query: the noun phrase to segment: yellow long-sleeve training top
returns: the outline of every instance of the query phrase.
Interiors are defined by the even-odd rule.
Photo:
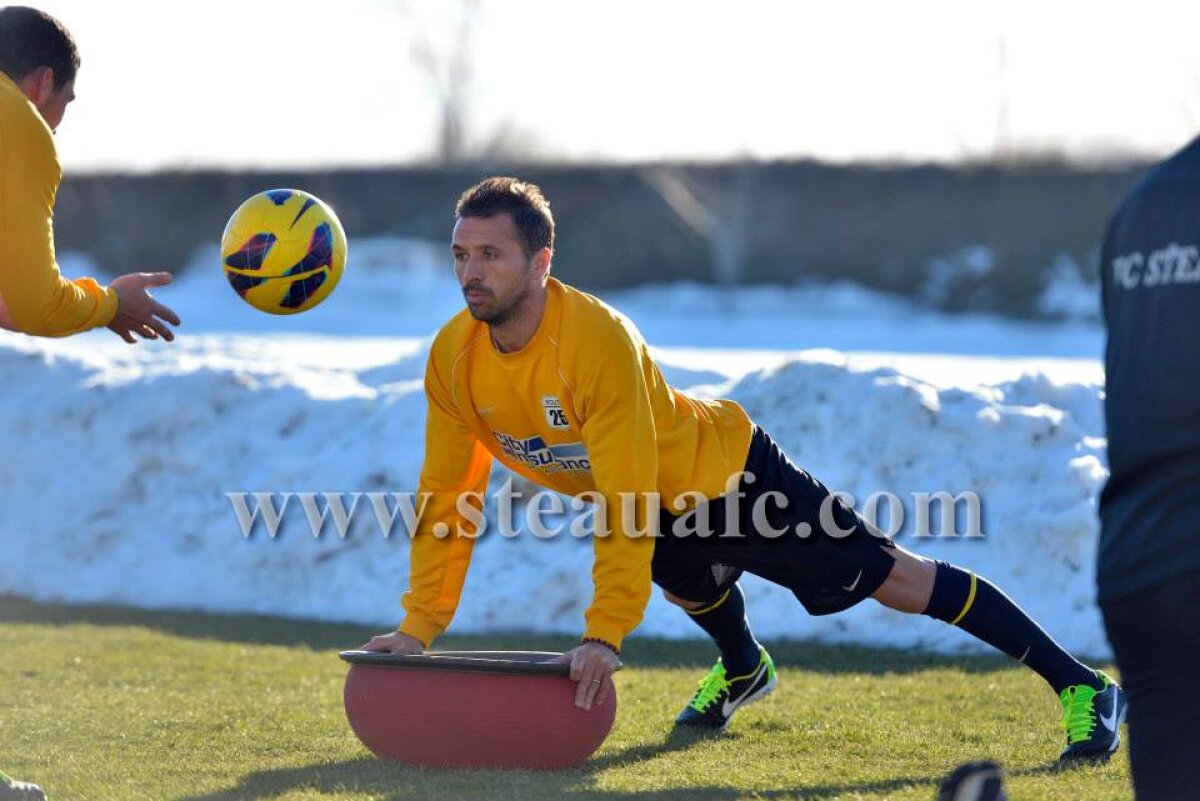
[[[458,604],[478,528],[456,503],[462,492],[486,493],[493,458],[535,483],[571,496],[594,492],[604,499],[608,536],[594,536],[593,599],[585,614],[585,638],[596,638],[617,646],[640,622],[651,591],[650,566],[655,540],[628,532],[626,522],[643,531],[649,515],[657,516],[656,491],[666,505],[687,491],[712,498],[724,493],[729,477],[743,470],[753,428],[744,410],[731,400],[696,400],[668,385],[634,325],[620,313],[589,295],[549,278],[544,313],[535,337],[519,352],[501,353],[492,343],[488,327],[463,310],[441,329],[431,347],[425,377],[427,401],[426,446],[419,491],[429,498],[413,534],[410,558],[410,585],[402,600],[406,613],[399,630],[428,644],[449,625]],[[631,520],[620,515],[620,493],[633,493],[641,502]],[[450,536],[434,535],[439,528]]]
[[[66,336],[110,323],[117,312],[118,299],[115,291],[102,287],[92,278],[69,280],[61,275],[55,259],[52,218],[56,194],[62,174],[52,134],[45,121],[13,81],[0,72],[0,294],[14,327],[27,334],[43,336]]]

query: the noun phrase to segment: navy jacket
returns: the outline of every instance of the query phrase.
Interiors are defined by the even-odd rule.
[[[1098,561],[1098,588],[1101,601],[1138,593],[1164,581],[1200,571],[1200,137],[1142,178],[1123,202],[1109,225],[1101,254],[1100,269],[1104,316],[1107,324],[1105,413],[1111,474],[1099,503],[1102,528]]]

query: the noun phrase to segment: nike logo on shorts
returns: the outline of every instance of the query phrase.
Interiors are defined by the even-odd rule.
[[[856,587],[861,579],[864,571],[860,570],[854,581],[847,586],[842,587],[842,589],[848,592],[852,592]]]

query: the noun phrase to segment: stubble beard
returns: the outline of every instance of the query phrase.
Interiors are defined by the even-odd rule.
[[[524,304],[529,294],[529,290],[527,286],[508,303],[501,307],[494,307],[489,310],[471,306],[468,302],[468,310],[474,319],[487,324],[493,328],[502,327],[513,319]],[[493,294],[492,299],[496,299]]]

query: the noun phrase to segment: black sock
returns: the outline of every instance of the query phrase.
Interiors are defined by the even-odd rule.
[[[746,616],[744,597],[738,585],[734,584],[725,594],[709,605],[687,613],[697,624],[714,639],[721,653],[721,658],[726,670],[726,675],[731,678],[745,675],[753,671],[759,664],[759,645],[750,630]]]
[[[938,560],[933,592],[924,614],[958,627],[1025,664],[1044,678],[1057,694],[1070,685],[1087,684],[1100,691],[1104,685],[1093,670],[1082,664],[1060,646],[1009,597],[987,580],[956,566]]]

